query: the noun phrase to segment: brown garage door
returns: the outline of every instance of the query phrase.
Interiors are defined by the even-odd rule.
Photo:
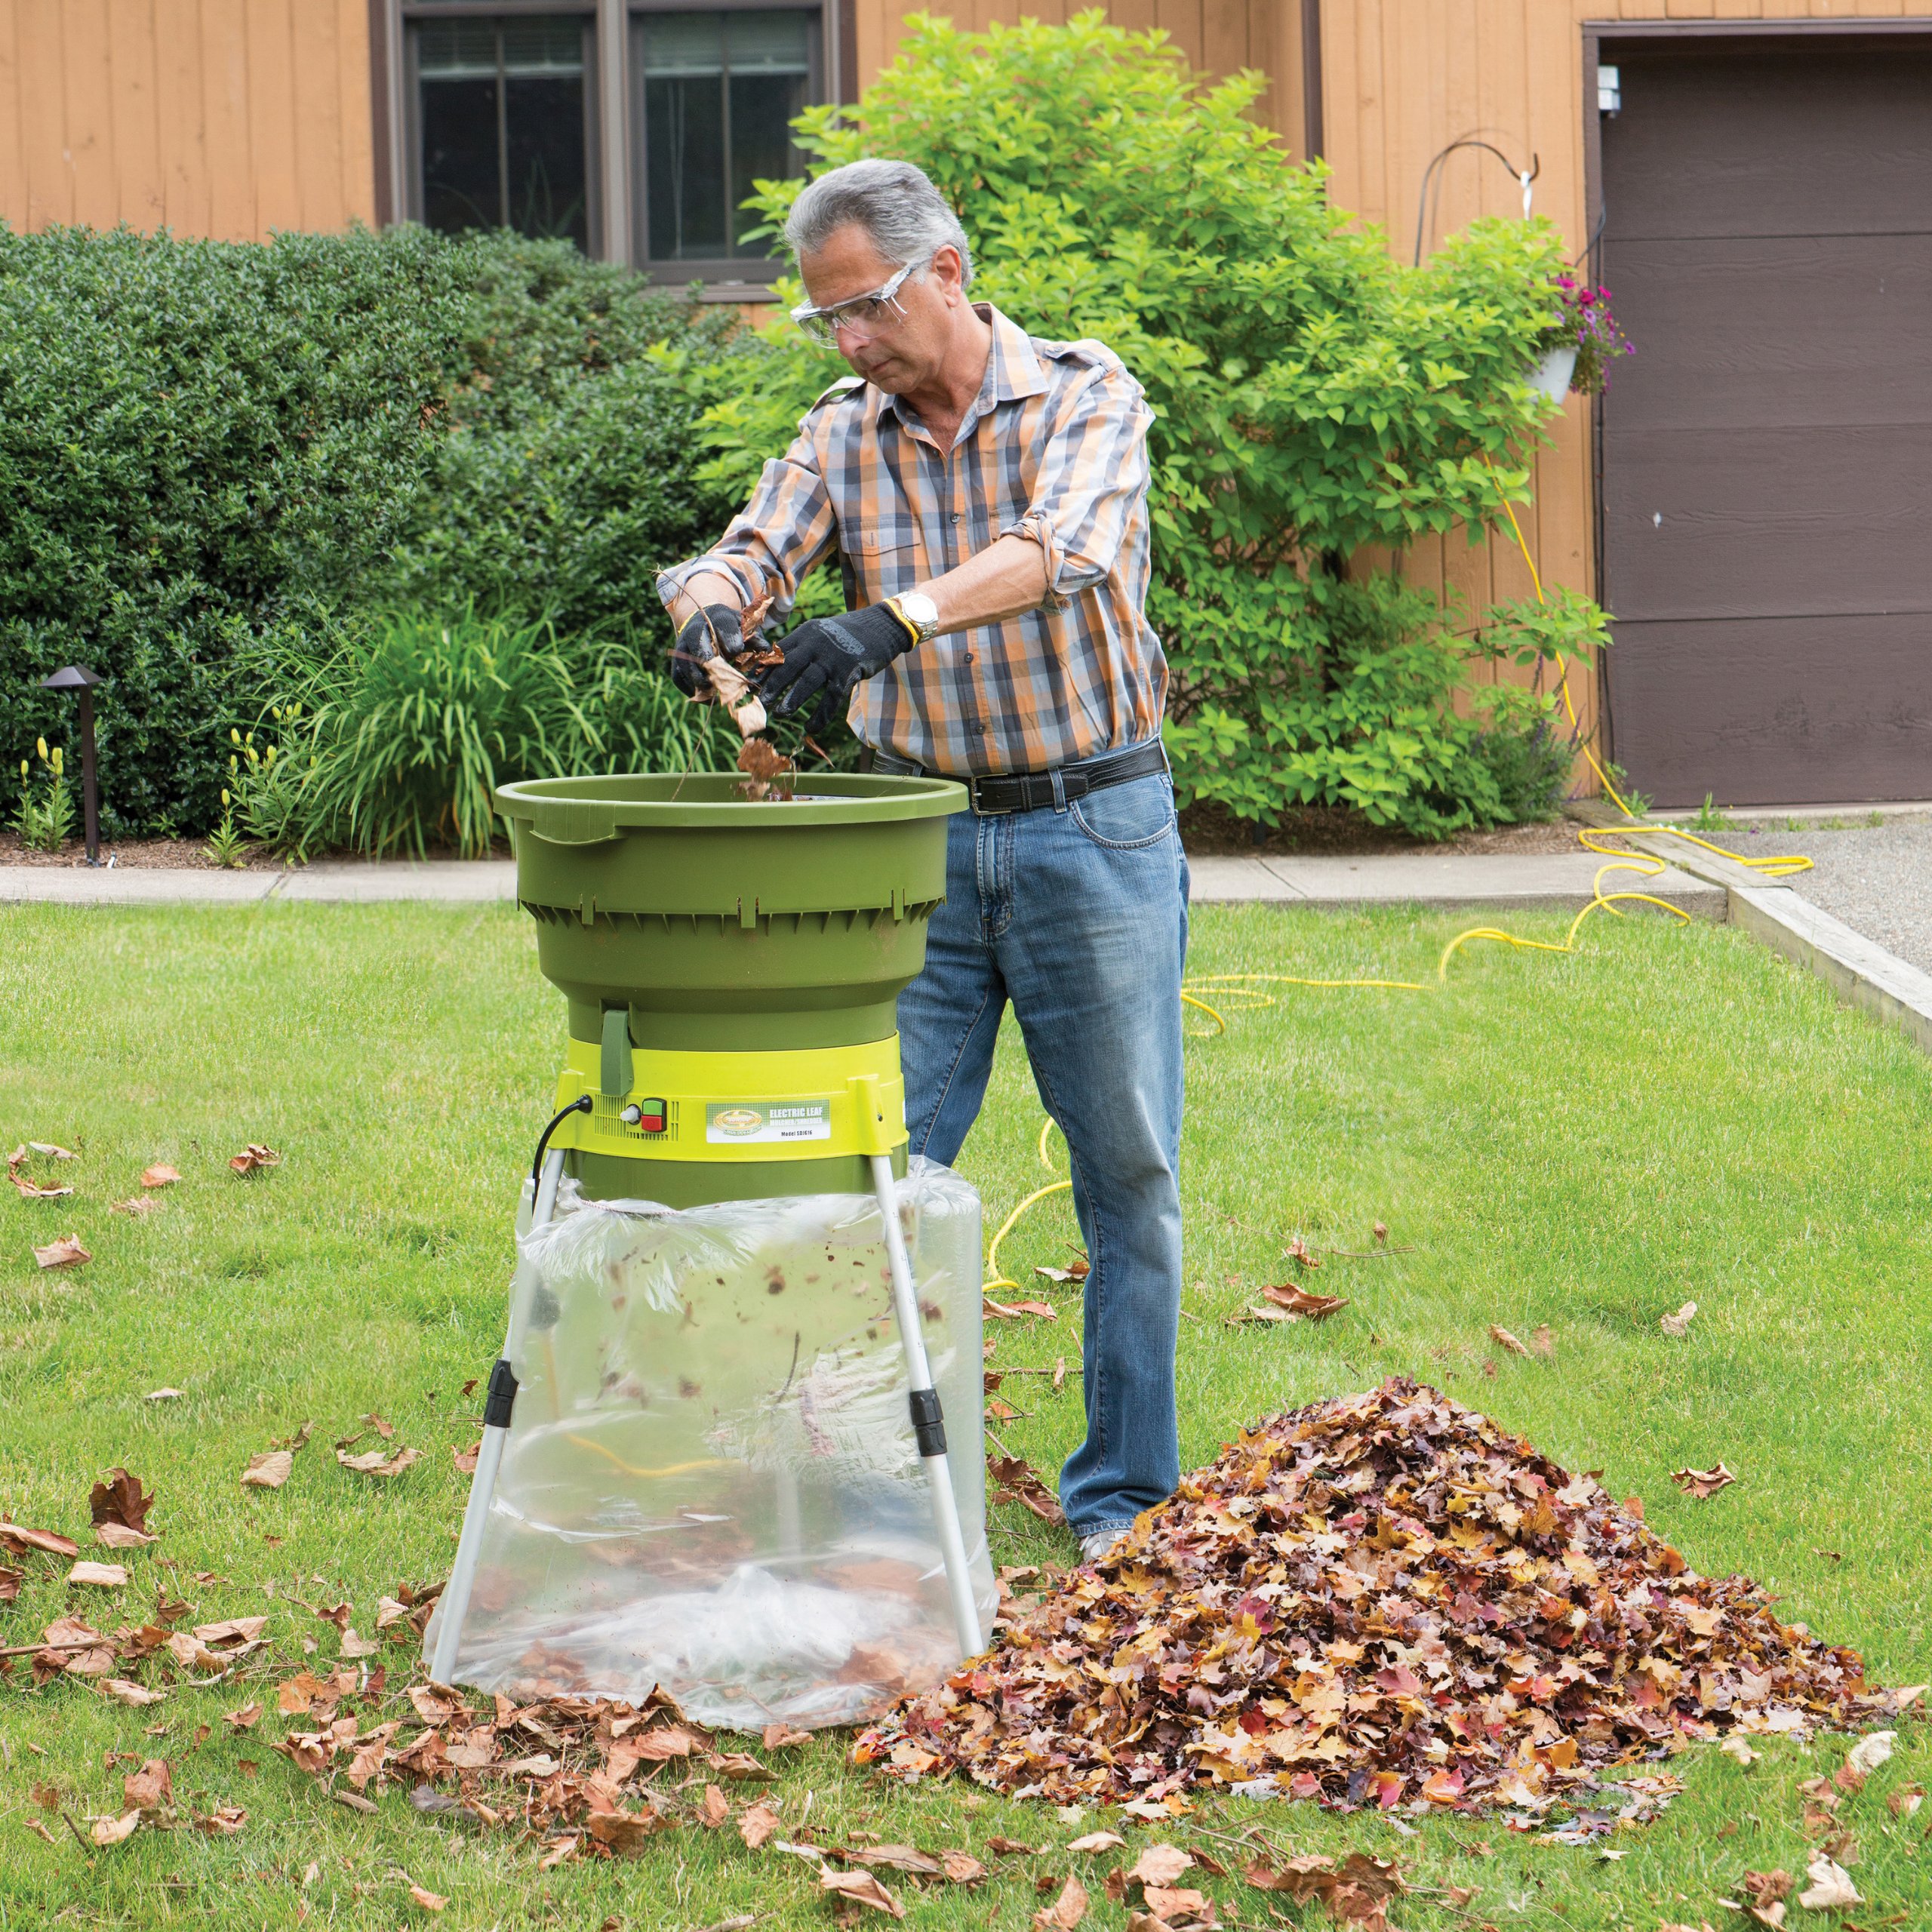
[[[1638,353],[1619,362],[1603,411],[1604,598],[1617,621],[1607,669],[1612,750],[1638,789],[1666,804],[1932,798],[1932,45],[1913,38],[1878,50],[1791,43],[1648,51],[1604,42],[1601,58],[1620,67],[1622,112],[1603,122],[1603,275]]]

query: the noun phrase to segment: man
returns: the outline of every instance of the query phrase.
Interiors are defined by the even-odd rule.
[[[740,611],[769,595],[774,614],[789,611],[805,573],[837,550],[849,613],[798,625],[760,688],[781,716],[815,704],[814,729],[843,711],[884,773],[944,774],[968,786],[973,808],[949,821],[947,898],[931,924],[925,969],[898,1002],[912,1152],[951,1163],[980,1109],[1005,1003],[1014,1005],[1042,1103],[1063,1132],[1091,1269],[1084,1287],[1085,1441],[1061,1472],[1061,1500],[1091,1561],[1179,1481],[1174,1364],[1181,1275],[1177,1164],[1182,1100],[1180,988],[1186,938],[1186,874],[1160,734],[1167,666],[1143,611],[1149,571],[1147,408],[1140,385],[1100,343],[1035,341],[994,308],[968,300],[972,263],[960,222],[924,174],[909,164],[869,159],[826,174],[801,193],[786,228],[810,300],[793,314],[809,334],[836,345],[855,374],[821,397],[715,549],[660,579],[678,634],[672,675],[691,695],[704,691],[707,660],[741,651]]]

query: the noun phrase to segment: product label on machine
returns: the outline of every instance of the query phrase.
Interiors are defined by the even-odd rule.
[[[706,1140],[708,1143],[761,1143],[826,1140],[831,1137],[831,1101],[827,1098],[753,1106],[740,1103],[706,1105]]]

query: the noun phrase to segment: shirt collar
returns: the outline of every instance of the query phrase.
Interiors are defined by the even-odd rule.
[[[991,328],[992,340],[986,371],[978,395],[968,408],[961,433],[998,403],[1044,394],[1049,386],[1048,377],[1026,333],[989,303],[974,303],[974,310]],[[875,420],[897,403],[897,397],[880,391],[875,411]]]

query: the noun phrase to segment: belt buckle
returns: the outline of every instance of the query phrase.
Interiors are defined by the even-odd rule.
[[[983,804],[980,786],[985,776],[999,777],[1002,774],[976,775],[969,783],[969,793],[973,810],[977,816],[1012,816],[1021,808],[1017,804],[1002,807]]]

